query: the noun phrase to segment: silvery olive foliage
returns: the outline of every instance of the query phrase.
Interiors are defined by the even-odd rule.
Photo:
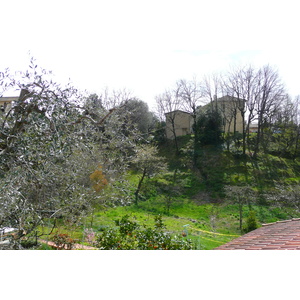
[[[137,130],[127,130],[128,120],[124,106],[129,99],[128,93],[119,93],[113,92],[106,98],[105,107],[101,102],[101,96],[87,96],[77,90],[70,84],[63,86],[53,81],[51,73],[37,66],[35,60],[31,59],[28,71],[11,74],[8,69],[0,73],[0,95],[9,90],[19,91],[20,95],[19,99],[13,103],[8,111],[0,112],[0,227],[13,227],[19,231],[15,238],[18,242],[24,237],[34,233],[39,225],[43,224],[45,218],[63,218],[71,223],[76,223],[85,215],[92,211],[92,207],[96,204],[104,205],[114,201],[109,198],[104,191],[94,190],[89,176],[100,166],[108,183],[112,185],[120,179],[129,166],[139,134]]]

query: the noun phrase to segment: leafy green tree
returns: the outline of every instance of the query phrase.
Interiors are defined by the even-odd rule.
[[[144,145],[139,145],[136,149],[136,154],[132,161],[133,166],[136,171],[140,173],[139,179],[138,181],[138,185],[135,191],[135,204],[138,204],[139,196],[143,183],[146,177],[150,177],[155,175],[166,170],[167,166],[163,158],[158,155],[158,149],[154,146],[146,144],[142,144]]]
[[[252,231],[258,228],[258,226],[255,212],[252,209],[249,213],[249,215],[246,220],[246,224],[245,231],[248,232]]]
[[[223,142],[222,133],[222,118],[219,112],[212,108],[204,112],[200,113],[198,118],[195,124],[195,130],[197,131],[198,135],[196,143],[198,147],[208,146],[212,146],[218,148],[220,148]]]
[[[135,98],[131,98],[133,99],[128,100],[124,107],[124,108],[128,114],[129,121],[130,121],[133,127],[137,127],[137,128],[141,134],[142,133],[144,137],[148,137],[146,136],[154,129],[155,123],[157,120],[154,114],[155,113],[150,112],[147,103],[146,103],[141,100]]]
[[[164,121],[155,121],[155,123],[154,128],[152,132],[153,136],[153,140],[156,144],[160,145],[166,142],[166,122]]]
[[[194,144],[193,155],[193,166],[199,170],[207,189],[212,192],[220,192],[222,191],[224,175],[224,166],[222,158],[222,148],[223,140],[221,127],[222,129],[221,117],[217,110],[212,107],[207,110],[200,112],[199,116],[195,125],[195,132],[197,132],[197,138]]]
[[[162,175],[157,178],[155,178],[155,185],[159,195],[159,197],[162,201],[165,207],[165,213],[168,214],[170,213],[170,209],[174,203],[179,202],[178,198],[181,194],[183,191],[183,187],[186,179],[186,175],[185,174],[181,174],[176,168],[173,173],[167,173]]]

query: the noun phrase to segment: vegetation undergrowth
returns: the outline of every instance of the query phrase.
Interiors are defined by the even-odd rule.
[[[95,239],[92,244],[87,237],[88,232],[94,236],[103,236],[104,232],[113,240],[121,240],[112,249],[129,249],[142,248],[140,243],[127,238],[122,240],[116,222],[125,218],[140,228],[145,228],[154,234],[155,220],[160,216],[165,228],[160,229],[175,238],[187,239],[191,240],[190,249],[213,249],[265,223],[270,223],[295,217],[300,217],[300,213],[292,208],[287,206],[281,207],[269,197],[265,196],[279,184],[286,184],[287,180],[293,181],[298,173],[298,162],[294,163],[288,159],[275,157],[271,155],[261,156],[254,162],[250,157],[241,157],[225,152],[220,156],[226,166],[222,184],[228,187],[240,187],[251,186],[252,193],[256,195],[255,199],[251,198],[244,202],[239,202],[234,198],[238,194],[231,194],[231,199],[223,195],[227,193],[208,193],[206,186],[198,174],[185,168],[179,170],[170,168],[170,170],[151,178],[147,178],[141,190],[140,200],[137,205],[133,204],[124,206],[119,206],[95,210],[93,215],[82,220],[81,225],[70,230],[62,225],[58,231],[62,233],[69,233],[71,237],[79,242],[87,245],[96,244]],[[129,172],[127,178],[133,187],[138,183],[139,172]],[[104,239],[100,242],[98,237],[98,247],[104,249],[108,249],[109,241]],[[280,177],[275,170],[284,169],[284,176]],[[161,249],[162,247],[155,245],[150,249]],[[134,199],[134,187],[131,192],[131,198]],[[264,180],[260,180],[259,176],[263,176]],[[217,171],[212,168],[211,172]]]

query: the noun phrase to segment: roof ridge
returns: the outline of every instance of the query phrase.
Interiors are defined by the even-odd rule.
[[[277,221],[275,222],[262,224],[262,226],[266,226],[273,225],[279,223],[285,223],[293,221],[299,221],[300,219],[300,218],[294,218],[287,220]]]

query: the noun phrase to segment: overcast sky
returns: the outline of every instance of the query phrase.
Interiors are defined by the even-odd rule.
[[[47,1],[23,0],[19,1],[9,0],[0,3],[1,23],[0,70],[8,66],[13,70],[23,70],[27,68],[30,56],[36,57],[38,65],[48,70],[52,70],[58,82],[65,82],[70,78],[76,87],[93,92],[100,93],[106,86],[110,88],[127,88],[133,94],[153,107],[155,95],[160,94],[181,78],[190,79],[195,76],[200,79],[204,75],[229,69],[230,65],[251,63],[258,67],[268,63],[276,67],[292,96],[300,94],[299,73],[300,68],[299,35],[299,9],[296,1],[244,1],[222,0],[196,1],[192,0],[176,1],[153,0],[149,1],[137,0],[78,1],[58,0]]]

